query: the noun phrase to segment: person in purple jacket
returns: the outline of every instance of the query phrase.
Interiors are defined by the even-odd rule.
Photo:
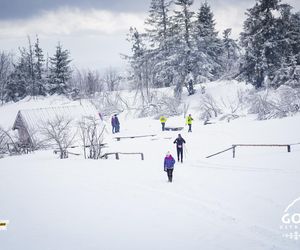
[[[171,152],[167,152],[167,153],[164,159],[164,171],[168,172],[167,173],[169,183],[170,182],[172,182],[173,175],[173,171],[175,162],[175,160],[170,153]]]

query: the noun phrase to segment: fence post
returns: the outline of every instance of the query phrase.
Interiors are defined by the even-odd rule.
[[[232,150],[233,148],[233,158],[235,158],[235,150],[236,146],[234,144]]]
[[[290,152],[291,152],[291,146],[289,145],[287,145],[287,151]]]
[[[119,153],[116,153],[116,159],[119,160]]]
[[[144,155],[145,154],[141,153],[141,159],[144,160]]]

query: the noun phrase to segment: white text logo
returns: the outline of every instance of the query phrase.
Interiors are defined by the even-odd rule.
[[[283,215],[281,219],[282,225],[281,223],[280,228],[282,232],[282,236],[289,239],[294,240],[300,240],[300,196],[299,198],[295,200],[290,204],[288,206],[284,211]]]

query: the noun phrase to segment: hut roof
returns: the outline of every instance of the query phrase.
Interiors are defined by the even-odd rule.
[[[13,130],[22,128],[27,130],[32,140],[35,141],[35,140],[39,133],[37,132],[41,126],[49,121],[53,121],[56,117],[62,117],[67,120],[71,120],[74,124],[80,121],[85,117],[92,117],[98,120],[100,125],[101,121],[99,115],[95,107],[91,105],[85,105],[59,106],[43,108],[29,109],[19,110],[13,126]]]

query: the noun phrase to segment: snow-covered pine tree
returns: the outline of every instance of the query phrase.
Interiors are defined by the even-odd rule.
[[[197,65],[197,74],[199,78],[199,81],[208,80],[213,80],[217,79],[221,76],[222,72],[222,59],[221,61],[222,53],[222,45],[221,41],[218,37],[218,33],[215,29],[215,24],[213,12],[207,2],[204,2],[201,6],[197,15],[197,20],[194,22],[193,35],[196,47],[195,54],[195,61]]]
[[[17,99],[22,98],[28,95],[33,96],[37,96],[38,94],[38,90],[36,81],[35,66],[35,57],[33,47],[31,43],[30,37],[28,37],[28,48],[21,48],[19,49],[20,53],[20,57],[18,62],[15,65],[15,71],[12,75],[12,77],[10,83],[11,86],[7,87],[13,89],[20,87],[20,93],[16,92]],[[25,88],[25,93],[23,89],[23,88]],[[8,95],[12,96],[11,94]],[[22,93],[21,95],[19,94]]]
[[[27,63],[27,71],[28,69],[27,78],[27,94],[33,97],[37,96],[38,94],[38,89],[37,85],[35,71],[34,66],[34,52],[30,37],[28,35],[28,48],[26,57]]]
[[[129,61],[133,70],[132,81],[137,92],[141,97],[143,104],[149,95],[149,76],[148,63],[149,57],[147,53],[146,47],[144,43],[144,34],[140,34],[136,28],[130,27],[129,33],[127,39],[132,45],[131,49],[132,51],[132,56],[126,57]]]
[[[150,42],[150,46],[154,48],[157,47],[163,48],[163,47],[167,46],[167,43],[169,35],[168,33],[169,31],[169,18],[168,14],[169,10],[170,2],[165,0],[152,0],[150,6],[149,15],[145,22],[147,26],[146,31]]]
[[[44,65],[44,61],[45,63],[43,52],[41,48],[40,47],[39,39],[37,36],[34,46],[34,55],[35,59],[34,64],[34,70],[36,85],[37,91],[37,95],[46,95],[46,83]]]
[[[171,68],[170,59],[170,39],[171,41],[170,23],[169,10],[170,2],[165,0],[152,0],[150,6],[149,15],[145,22],[146,26],[146,36],[149,40],[150,48],[148,55],[151,57],[151,73],[154,77],[151,77],[153,86],[156,87],[170,86],[172,82],[173,77],[173,73]]]
[[[235,40],[230,37],[231,31],[230,27],[229,29],[224,30],[223,33],[222,47],[223,53],[223,60],[222,60],[224,74],[223,77],[227,78],[225,79],[230,79],[235,76],[238,72],[239,68],[238,69],[239,63],[240,53],[240,49],[238,45],[236,40]]]
[[[87,73],[86,80],[86,92],[88,96],[91,96],[95,94],[96,92],[97,82],[98,84],[99,79],[97,74],[96,73],[94,74],[90,69]]]
[[[193,5],[193,0],[175,0],[175,6],[174,15],[172,18],[172,30],[173,34],[172,45],[173,60],[172,62],[174,74],[176,71],[175,80],[175,96],[179,98],[181,97],[183,83],[187,88],[189,95],[195,94],[194,83],[191,74],[193,71],[192,57],[193,53],[193,48],[191,35],[192,25],[192,19],[195,13],[191,9],[192,3]]]
[[[49,92],[52,96],[54,94],[65,95],[67,94],[69,89],[68,82],[71,77],[71,73],[72,73],[70,66],[70,62],[71,62],[69,54],[69,51],[63,49],[61,44],[59,42],[56,48],[56,52],[53,57],[50,57],[50,64],[49,71],[50,69],[49,78]]]
[[[270,84],[274,87],[278,87],[283,84],[286,84],[292,87],[300,87],[300,23],[300,13],[293,14],[291,11],[292,7],[287,4],[283,4],[279,6],[281,15],[280,15],[277,21],[278,42],[278,46],[281,51],[281,65],[280,69],[275,72]]]
[[[292,14],[290,23],[292,31],[292,45],[293,53],[295,56],[297,63],[297,65],[300,65],[300,11],[297,12]]]
[[[264,79],[273,79],[275,71],[279,69],[282,55],[281,49],[278,45],[278,37],[277,18],[275,15],[280,8],[280,0],[257,0],[255,6],[249,9],[246,14],[248,16],[244,24],[244,30],[241,34],[241,44],[245,51],[241,72],[245,80],[252,83],[257,88],[264,86]]]
[[[9,77],[12,71],[13,66],[12,63],[12,54],[2,51],[0,53],[0,100],[2,105],[5,102],[6,98],[6,87],[8,83]]]
[[[7,83],[5,87],[5,100],[6,102],[11,101],[17,102],[27,96],[27,92],[29,79],[28,60],[28,54],[25,48],[19,48],[20,56],[17,62],[13,64],[13,69],[11,74],[8,79]]]

